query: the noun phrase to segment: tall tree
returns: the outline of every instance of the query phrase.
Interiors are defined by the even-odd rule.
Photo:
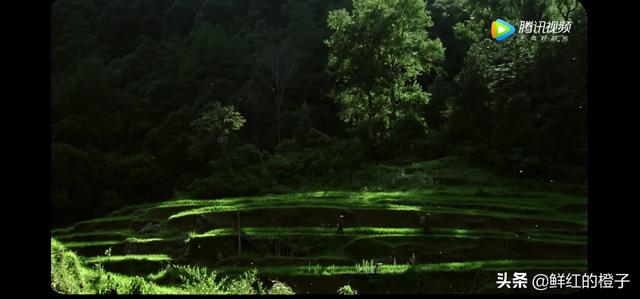
[[[283,41],[275,43],[266,43],[263,51],[260,53],[258,71],[258,78],[266,88],[270,90],[272,96],[276,114],[276,132],[278,141],[282,140],[281,131],[281,118],[282,110],[286,95],[291,86],[294,74],[298,67],[299,55],[289,39],[284,39]]]
[[[443,60],[444,50],[440,40],[429,38],[427,30],[433,24],[423,0],[353,0],[353,12],[342,9],[331,11],[328,18],[328,26],[333,31],[326,43],[329,48],[328,72],[337,80],[338,86],[336,97],[342,108],[342,119],[356,126],[366,125],[370,139],[376,138],[378,127],[382,127],[384,133],[392,126],[393,122],[407,112],[401,108],[409,103],[427,103],[428,96],[417,82],[417,77],[423,73],[437,70],[436,64]]]

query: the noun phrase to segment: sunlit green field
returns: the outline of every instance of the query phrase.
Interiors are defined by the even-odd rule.
[[[175,265],[197,266],[208,271],[232,277],[253,269],[261,279],[283,281],[297,293],[333,293],[342,286],[349,284],[361,293],[420,293],[504,292],[495,288],[495,279],[497,271],[556,272],[584,272],[586,268],[586,196],[543,187],[526,187],[482,171],[470,172],[460,169],[446,169],[448,176],[458,176],[461,182],[454,184],[431,184],[427,181],[397,190],[320,191],[251,197],[212,199],[184,199],[127,207],[110,216],[77,223],[69,227],[53,229],[52,236],[67,248],[77,253],[82,264],[88,267],[98,264],[108,271],[129,277],[140,276],[158,286],[158,292],[183,293]],[[412,169],[410,179],[416,176],[426,177],[424,170],[433,167],[433,163],[412,164],[402,171]],[[430,233],[425,234],[418,221],[424,213],[429,213]],[[340,214],[344,216],[344,234],[337,234],[336,226]],[[239,221],[242,232],[239,249],[237,226]]]

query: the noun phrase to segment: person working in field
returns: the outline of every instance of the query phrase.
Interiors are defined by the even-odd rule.
[[[341,215],[339,216],[339,220],[337,224],[337,234],[344,234],[343,228],[344,224],[344,217],[345,216]]]
[[[426,234],[430,234],[431,232],[429,223],[429,219],[430,213],[427,213],[427,214],[420,216],[419,224],[423,227],[423,233]]]

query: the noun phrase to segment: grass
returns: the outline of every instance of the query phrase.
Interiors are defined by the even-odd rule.
[[[58,236],[54,236],[57,240],[59,237],[59,242],[63,243],[68,248],[79,248],[96,247],[118,245],[127,243],[134,244],[150,244],[156,242],[174,241],[180,239],[180,237],[166,237],[168,238],[158,237],[147,238],[129,237],[125,238],[128,234],[111,234],[110,232],[104,231],[105,232],[85,233],[87,234],[81,233]],[[106,240],[84,241],[74,241],[70,240],[79,236],[102,236],[121,237],[124,239],[118,240]]]
[[[543,193],[539,192],[526,194],[532,198],[524,198],[520,191],[516,198],[510,198],[508,194],[515,194],[511,189],[500,187],[489,187],[483,186],[484,191],[490,194],[496,194],[500,196],[479,199],[472,197],[479,188],[474,186],[454,186],[441,189],[420,189],[404,191],[380,192],[327,191],[305,192],[276,195],[270,195],[250,197],[211,199],[183,199],[167,201],[155,204],[147,204],[127,207],[126,211],[134,211],[140,214],[147,213],[154,209],[175,208],[185,208],[187,213],[190,208],[197,207],[215,210],[234,210],[240,208],[249,208],[264,205],[280,205],[288,203],[300,203],[305,202],[310,203],[338,201],[340,203],[383,203],[387,200],[418,199],[428,204],[443,204],[454,201],[481,204],[493,203],[508,206],[535,206],[573,202],[578,203],[584,203],[583,197],[552,193]],[[126,219],[130,216],[112,216],[91,221],[89,222],[112,221]],[[178,217],[183,214],[178,213],[171,217]],[[186,214],[196,213],[194,210]]]
[[[123,221],[127,221],[136,220],[139,216],[135,214],[130,214],[132,215],[120,216],[113,216],[98,218],[93,219],[76,223],[76,227],[77,225],[86,224],[99,224],[109,222]]]
[[[273,282],[271,288],[267,288],[257,277],[257,270],[249,267],[237,267],[219,268],[215,272],[204,268],[187,266],[170,266],[158,274],[150,275],[146,278],[123,275],[104,271],[101,266],[87,267],[74,253],[67,250],[60,242],[51,239],[51,287],[57,292],[64,294],[292,294],[293,290],[282,282]],[[476,270],[489,271],[516,270],[564,270],[575,269],[581,271],[586,268],[586,260],[494,260],[492,261],[476,261],[405,265],[379,265],[377,275],[400,275],[405,273],[450,272],[472,271]],[[268,267],[259,268],[260,273],[268,275],[303,276],[370,275],[377,268],[373,261],[369,260],[352,266],[321,265]],[[171,274],[180,276],[181,285],[165,286],[159,285],[150,280]],[[107,257],[111,260],[126,260],[135,256]],[[106,260],[93,260],[98,264]],[[239,272],[240,276],[227,276]],[[227,273],[223,277],[218,273]]]
[[[375,260],[362,260],[362,262],[360,263],[356,263],[355,267],[358,272],[363,273],[374,273],[376,270],[376,265],[374,261]]]
[[[108,263],[113,262],[134,261],[141,261],[139,260],[157,262],[169,261],[173,260],[168,255],[162,254],[145,254],[143,255],[137,255],[103,256],[99,256],[87,258],[83,259],[85,263]]]
[[[284,283],[275,281],[270,288],[266,288],[263,282],[259,280],[255,270],[249,270],[237,277],[218,276],[216,272],[212,273],[203,268],[195,267],[175,267],[179,271],[182,283],[178,286],[162,286],[139,276],[129,276],[105,271],[99,263],[93,267],[87,267],[76,254],[68,250],[57,240],[51,238],[51,289],[61,294],[223,294],[293,294],[292,289]],[[100,263],[105,261],[94,261]]]
[[[312,263],[317,264],[321,261],[332,261],[337,262],[348,263],[352,262],[352,259],[340,256],[325,255],[321,255],[310,257],[283,256],[269,256],[250,254],[244,254],[240,257],[233,257],[226,260],[229,261],[236,261],[240,259],[249,259],[255,264],[262,264],[274,260],[284,261],[291,262],[296,262],[300,264],[308,263]]]
[[[303,208],[363,209],[407,211],[425,211],[443,214],[464,214],[490,217],[560,221],[582,224],[586,224],[586,216],[582,214],[555,212],[556,208],[564,204],[587,204],[584,197],[550,193],[528,194],[524,197],[509,196],[512,192],[505,188],[484,188],[485,192],[492,194],[498,194],[502,192],[503,196],[474,197],[473,193],[477,191],[476,187],[456,186],[441,190],[422,190],[383,192],[360,192],[338,191],[304,192],[292,194],[206,200],[187,199],[167,201],[162,203],[141,205],[125,208],[133,214],[111,216],[80,222],[71,227],[54,229],[52,233],[62,239],[82,236],[72,233],[78,226],[93,225],[131,221],[159,221],[174,220],[179,218],[211,213],[241,210]],[[142,217],[146,214],[162,208],[184,208],[165,218],[156,219]],[[114,234],[123,233],[124,230],[115,230]],[[89,236],[94,232],[87,232],[85,236]],[[496,211],[500,209],[508,211]],[[466,205],[474,208],[461,206]]]
[[[374,237],[405,236],[436,237],[465,238],[486,238],[519,239],[511,233],[498,230],[491,230],[487,229],[483,230],[447,228],[433,228],[431,235],[426,235],[422,233],[422,229],[416,228],[369,227],[344,228],[344,234],[348,236],[361,237],[369,236]],[[336,230],[332,228],[302,227],[297,228],[265,227],[257,227],[253,228],[243,228],[244,232],[250,235],[258,237],[289,236],[336,236]],[[524,233],[530,237],[524,240],[533,242],[538,241],[585,244],[586,240],[584,237],[564,234],[551,233],[540,230],[531,230]],[[236,234],[235,229],[227,228],[221,228],[208,231],[200,234],[192,232],[189,237],[190,240],[194,239],[227,236]]]
[[[473,203],[482,204],[486,203],[503,204],[510,206],[538,206],[549,203],[556,204],[570,202],[584,202],[580,197],[546,193],[531,194],[529,199],[521,196],[513,197],[506,195],[484,198],[477,198],[473,196],[479,187],[453,187],[441,190],[416,190],[385,192],[357,192],[339,191],[311,192],[276,195],[231,199],[199,200],[184,200],[165,202],[149,208],[178,207],[192,207],[197,206],[222,209],[223,208],[233,209],[261,205],[275,205],[296,202],[319,203],[365,203],[369,204],[376,203],[383,203],[389,200],[416,200],[428,204],[443,204],[454,201],[464,203]],[[494,188],[496,194],[504,188]],[[491,190],[485,187],[485,192]]]
[[[503,218],[515,218],[563,221],[581,224],[586,224],[586,215],[571,213],[559,213],[554,210],[559,205],[570,203],[578,203],[585,204],[584,198],[573,196],[543,193],[532,197],[514,197],[510,196],[496,197],[474,197],[470,191],[463,195],[428,191],[362,192],[330,191],[326,192],[312,192],[233,199],[203,200],[199,204],[193,200],[163,203],[158,206],[176,206],[180,203],[185,205],[185,210],[176,213],[168,217],[169,221],[184,217],[213,213],[262,209],[315,208],[392,210],[401,211],[422,211],[427,210],[433,213],[452,214],[465,214]],[[460,205],[470,205],[478,208],[459,207]],[[532,215],[531,211],[537,211],[541,215]],[[496,208],[509,210],[508,212],[495,210]]]
[[[398,166],[383,165],[371,169],[372,180],[381,181],[399,178],[407,182],[402,188],[357,187],[349,191],[337,190],[300,192],[287,194],[215,199],[181,199],[125,207],[109,216],[77,223],[72,226],[52,230],[53,236],[62,242],[52,240],[52,287],[64,293],[140,293],[163,294],[262,294],[293,291],[285,284],[279,283],[268,289],[258,281],[253,264],[260,264],[260,275],[289,277],[304,276],[312,277],[350,275],[419,275],[423,273],[444,273],[533,269],[582,270],[586,268],[586,260],[576,260],[587,241],[582,231],[586,230],[587,218],[581,206],[586,207],[586,196],[559,192],[543,186],[535,191],[481,169],[463,167],[456,159],[441,159]],[[273,210],[281,215],[301,208],[323,208],[322,212],[346,213],[356,217],[356,223],[366,223],[371,226],[345,227],[343,235],[337,236],[335,227],[295,227],[301,223],[275,222],[265,221]],[[242,227],[243,231],[256,241],[273,246],[286,246],[292,256],[275,256],[252,253],[243,246],[243,255],[235,255],[235,243],[228,238],[216,239],[235,235],[235,229],[228,227],[236,215],[215,215],[238,210],[242,212],[261,210],[257,215],[265,218],[254,223],[265,227]],[[424,235],[419,227],[381,227],[386,224],[393,226],[395,222],[379,222],[371,215],[383,215],[378,211],[406,211],[407,218],[427,211],[437,216],[438,225],[449,227],[432,227],[429,235]],[[171,266],[172,263],[189,263],[195,261],[210,265],[207,254],[210,246],[224,253],[218,264],[227,266],[209,269],[190,266]],[[119,246],[112,247],[120,254],[125,254],[125,248],[134,249],[137,254],[78,257],[67,248],[90,255],[97,254],[110,245],[137,244],[133,247]],[[420,258],[419,264],[376,264],[392,255],[405,261],[414,249]],[[461,185],[436,186],[423,183],[434,177],[461,179]],[[142,236],[133,229],[148,221],[162,224],[159,230]],[[105,268],[123,273],[146,275],[145,278],[107,272]],[[520,246],[531,247],[532,253],[519,254]],[[208,213],[207,221],[199,224],[195,218]],[[391,219],[402,218],[405,213],[393,213]],[[170,242],[184,239],[198,243]],[[536,260],[534,256],[541,258],[556,256],[548,260]],[[203,223],[210,226],[208,231],[203,231]],[[183,254],[188,247],[193,255]],[[448,254],[439,256],[440,248]],[[356,285],[363,293],[368,289]],[[350,281],[340,281],[342,287]],[[159,251],[177,255],[158,254]],[[307,215],[298,214],[296,219]]]
[[[131,237],[126,239],[126,242],[131,243],[146,243],[159,242],[168,241],[177,240],[177,238],[170,238],[172,239],[166,238],[141,238]]]
[[[223,212],[229,212],[238,210],[245,211],[263,209],[267,209],[322,208],[329,208],[342,210],[347,209],[394,211],[411,211],[418,212],[425,211],[424,206],[416,206],[392,204],[374,204],[347,202],[339,204],[333,203],[317,203],[311,204],[303,202],[301,203],[288,203],[280,205],[267,205],[223,207],[207,207],[180,212],[169,217],[169,219],[175,219],[183,217],[212,213]],[[445,214],[462,214],[491,217],[505,219],[522,219],[546,221],[555,221],[573,223],[581,225],[586,225],[586,215],[582,216],[575,216],[571,214],[559,213],[553,213],[542,215],[534,215],[526,213],[513,213],[485,210],[481,210],[462,208],[453,208],[431,207],[427,210],[432,213]]]
[[[542,270],[545,269],[560,269],[564,270],[573,269],[586,269],[586,260],[493,260],[491,261],[479,261],[457,262],[438,263],[410,265],[406,264],[388,265],[384,264],[380,266],[378,274],[386,275],[393,274],[401,274],[409,272],[415,273],[436,272],[454,272],[478,270],[491,271],[532,269]],[[264,274],[275,275],[300,276],[323,276],[346,275],[356,275],[373,273],[374,266],[370,260],[365,262],[351,266],[324,265],[301,266],[285,266],[259,267],[260,272]],[[221,267],[216,269],[225,273],[230,273],[246,271],[247,267]]]
[[[90,247],[99,246],[105,246],[122,244],[124,242],[121,240],[106,240],[102,241],[90,241],[68,242],[64,242],[65,247],[70,248]]]
[[[366,235],[357,237],[349,242],[365,239],[387,239],[386,243],[397,243],[393,240],[389,239],[390,238],[399,237],[405,239],[408,237],[419,237],[422,239],[458,239],[462,238],[468,240],[476,240],[476,241],[489,239],[506,240],[520,240],[528,242],[549,243],[567,245],[586,245],[586,239],[578,236],[564,235],[551,235],[547,236],[543,235],[536,236],[518,237],[506,232],[501,232],[501,233],[481,235],[481,234],[476,235],[466,234],[441,234],[435,233],[426,236],[414,234],[414,235],[391,234],[387,235]],[[419,242],[410,242],[406,244],[419,244]],[[345,245],[346,247],[349,243],[348,241]],[[395,246],[399,244],[391,244]]]
[[[217,206],[227,206],[232,208],[247,204],[250,205],[257,202],[271,204],[280,201],[298,202],[308,200],[324,200],[331,199],[350,200],[354,199],[370,203],[379,199],[398,198],[418,198],[439,203],[450,201],[452,196],[467,198],[474,195],[480,186],[489,194],[496,195],[495,198],[483,198],[482,201],[493,201],[498,200],[507,204],[514,203],[514,198],[502,198],[512,194],[518,197],[529,196],[536,200],[521,199],[516,201],[518,205],[541,204],[556,204],[562,202],[584,203],[584,196],[578,196],[555,192],[537,192],[526,191],[517,186],[519,181],[502,178],[484,169],[471,167],[465,164],[461,159],[454,157],[446,157],[440,159],[416,162],[405,165],[376,165],[374,169],[381,169],[383,174],[393,173],[405,176],[425,175],[428,171],[433,176],[465,177],[468,182],[463,185],[443,186],[427,186],[423,185],[413,186],[405,191],[373,192],[334,191],[323,191],[302,192],[279,195],[269,195],[253,197],[210,199],[177,199],[159,203],[128,206],[113,213],[113,216],[87,221],[82,223],[95,223],[130,219],[133,217],[142,215],[154,209]]]
[[[52,232],[52,234],[56,235],[57,234],[62,234],[71,232],[74,228],[75,227],[71,226],[69,227],[53,229]]]
[[[165,286],[160,286],[156,284],[137,277],[133,277],[105,271],[102,267],[87,267],[77,255],[69,250],[63,245],[55,239],[51,239],[51,286],[53,290],[61,294],[107,294],[111,293],[124,294],[148,293],[155,294],[178,294],[185,293],[178,288]]]
[[[140,218],[137,214],[142,212],[137,211],[137,213],[123,216],[109,216],[105,217],[97,218],[90,220],[78,222],[71,226],[63,228],[59,228],[52,230],[52,234],[69,233],[78,229],[78,227],[86,225],[97,225],[109,223],[119,222],[123,222],[137,220]]]
[[[357,295],[358,293],[358,291],[354,289],[349,285],[347,285],[340,287],[337,291],[337,293],[340,295]]]
[[[63,231],[53,232],[53,235],[59,240],[72,239],[86,237],[93,237],[97,236],[101,237],[103,236],[116,237],[120,237],[125,238],[132,235],[132,231],[128,229],[114,230],[100,231],[102,230],[87,232],[82,232],[70,233],[70,229]],[[60,234],[65,233],[67,234]]]

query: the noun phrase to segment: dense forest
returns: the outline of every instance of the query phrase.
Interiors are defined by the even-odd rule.
[[[306,0],[59,0],[52,4],[52,209],[54,226],[107,214],[126,205],[161,201],[173,198],[210,198],[253,195],[325,188],[357,189],[372,184],[356,170],[378,163],[398,163],[457,155],[512,178],[584,184],[586,177],[587,82],[586,13],[576,1],[427,0],[401,0]],[[561,43],[524,40],[514,37],[498,43],[490,38],[491,22],[497,18],[508,20],[550,20],[574,22],[568,40]]]

